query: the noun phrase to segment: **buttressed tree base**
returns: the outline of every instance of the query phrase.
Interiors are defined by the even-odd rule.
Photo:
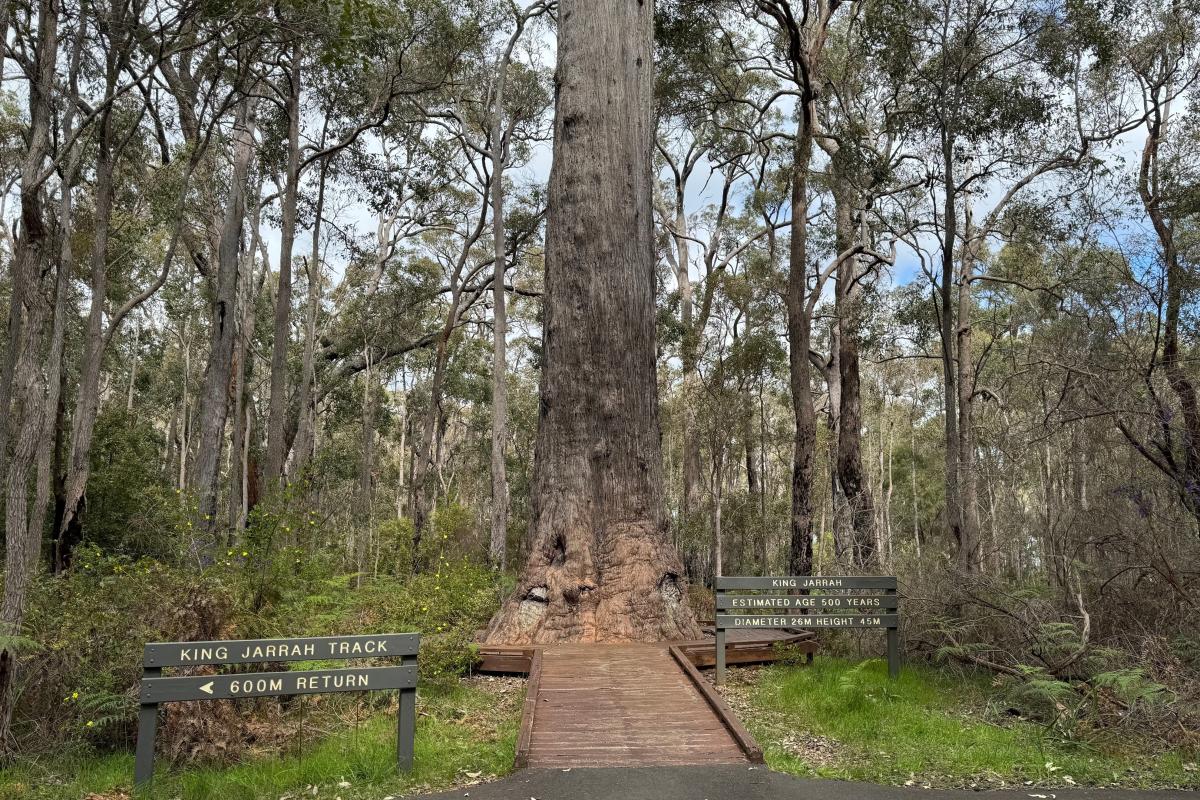
[[[535,456],[531,551],[516,590],[491,622],[487,641],[514,644],[562,641],[654,641],[697,638],[700,633],[687,603],[682,563],[668,537],[664,517],[656,365],[651,157],[653,141],[653,4],[608,0],[564,0],[559,6],[555,156],[549,183],[543,332],[545,349]]]

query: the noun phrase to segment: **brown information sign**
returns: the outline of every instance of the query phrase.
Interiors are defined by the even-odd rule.
[[[335,636],[280,639],[156,643],[146,644],[144,650],[144,662],[145,666],[164,667],[328,660],[335,659],[404,657],[417,654],[418,634],[395,634]]]
[[[399,690],[399,708],[397,724],[397,761],[401,771],[412,768],[415,735],[418,633],[309,637],[278,639],[150,643],[145,645],[134,775],[134,785],[139,788],[151,781],[160,703],[220,700],[337,692]],[[401,664],[390,666],[163,677],[163,668],[284,662],[364,659],[399,659]]]
[[[896,595],[817,595],[795,596],[741,595],[718,594],[716,600],[718,610],[792,609],[825,609],[850,610],[895,609],[899,603]]]
[[[826,615],[814,614],[812,615],[766,616],[752,615],[718,615],[716,619],[716,627],[727,629],[758,628],[881,628],[894,627],[897,623],[897,616],[893,614],[889,615]]]
[[[771,591],[776,590],[896,590],[898,581],[892,576],[773,576],[759,577],[721,576],[716,578],[715,584],[718,591],[737,590]]]
[[[899,601],[896,576],[718,576],[715,580],[716,597],[715,640],[716,683],[723,683],[725,675],[726,631],[732,629],[802,628],[807,629],[848,629],[881,628],[886,630],[889,677],[896,678],[899,673]]]
[[[417,666],[388,666],[382,667],[279,672],[267,672],[219,675],[153,678],[143,680],[141,690],[141,702],[148,703],[247,698],[337,692],[409,689],[417,685]]]

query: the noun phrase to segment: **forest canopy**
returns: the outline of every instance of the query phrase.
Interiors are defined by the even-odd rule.
[[[97,568],[144,581],[135,596],[179,605],[158,635],[216,636],[327,579],[371,586],[467,586],[462,615],[437,624],[446,673],[466,668],[467,642],[512,591],[507,624],[603,588],[519,574],[523,564],[568,564],[575,551],[544,524],[552,478],[582,482],[598,458],[639,485],[606,495],[640,506],[644,519],[609,518],[655,567],[650,625],[606,622],[613,636],[692,631],[714,575],[895,573],[908,604],[908,656],[964,663],[1010,679],[1053,707],[1055,692],[1107,686],[1113,716],[1134,717],[1126,692],[1197,691],[1200,584],[1200,3],[1196,0],[659,0],[636,67],[591,61],[588,34],[567,27],[554,0],[345,0],[341,1],[31,0],[0,11],[0,217],[0,441],[5,564],[0,626],[0,743],[34,748],[37,718],[66,685],[38,691],[27,657],[41,651],[63,596],[85,604]],[[619,136],[597,136],[595,109],[566,100],[560,36],[573,44],[585,85],[623,86]],[[555,463],[538,425],[580,430],[606,442]],[[592,275],[620,275],[617,314],[599,312]],[[591,157],[608,147],[629,156],[608,182]],[[135,665],[124,664],[103,690],[119,696]],[[554,268],[580,262],[574,284]]]

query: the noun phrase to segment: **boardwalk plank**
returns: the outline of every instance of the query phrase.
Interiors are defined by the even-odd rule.
[[[546,647],[542,652],[535,713],[528,739],[527,765],[538,769],[597,766],[639,766],[680,764],[747,763],[743,750],[697,688],[664,647],[649,645],[613,645],[585,644]]]

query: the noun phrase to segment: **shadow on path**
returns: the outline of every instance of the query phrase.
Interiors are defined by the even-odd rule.
[[[714,765],[710,766],[668,767],[541,769],[524,770],[499,781],[420,797],[426,800],[460,798],[484,800],[905,800],[926,797],[932,800],[982,800],[1125,800],[1175,800],[1200,797],[1197,793],[1177,790],[1067,789],[1042,789],[1027,787],[1017,790],[974,791],[970,790],[933,790],[825,780],[804,779],[771,771],[763,766]]]

